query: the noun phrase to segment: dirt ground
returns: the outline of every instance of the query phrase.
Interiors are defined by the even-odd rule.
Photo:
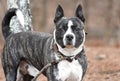
[[[116,47],[106,46],[86,46],[86,52],[88,60],[88,69],[83,81],[120,81],[119,78],[120,80],[120,48]],[[1,59],[0,61],[0,81],[5,81],[4,75],[1,64]],[[47,81],[47,80],[44,76],[40,76],[39,79],[39,81]],[[1,50],[2,48],[2,47],[0,48]]]

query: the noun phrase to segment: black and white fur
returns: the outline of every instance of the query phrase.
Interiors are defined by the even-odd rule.
[[[81,5],[78,6],[75,13],[75,17],[69,18],[64,17],[64,13],[62,8],[59,4],[56,10],[56,12],[54,22],[56,26],[54,31],[53,36],[50,34],[39,32],[41,33],[35,32],[23,32],[17,33],[15,34],[10,31],[10,27],[9,26],[11,18],[12,18],[18,10],[19,9],[12,9],[8,10],[4,18],[3,19],[2,25],[3,35],[6,40],[5,43],[2,55],[2,60],[3,68],[5,73],[6,81],[19,81],[18,79],[20,74],[19,71],[19,64],[21,60],[21,58],[24,58],[28,60],[30,64],[30,67],[32,64],[33,70],[31,70],[27,69],[33,74],[29,74],[33,77],[37,74],[38,70],[40,70],[47,64],[55,60],[59,60],[60,58],[59,56],[67,57],[72,59],[72,61],[67,60],[63,60],[61,61],[57,64],[52,66],[42,73],[48,78],[48,81],[82,81],[82,79],[86,71],[87,66],[87,62],[84,50],[85,35],[84,26],[85,19],[84,18]],[[53,45],[56,45],[58,49],[58,51],[54,51],[55,47],[54,49]],[[23,81],[29,81],[31,80],[31,76],[30,75],[28,80],[24,79]],[[36,67],[36,71],[35,69]]]
[[[54,39],[58,47],[58,50],[63,54],[66,56],[70,56],[74,57],[82,51],[84,47],[85,37],[84,24],[84,20],[86,19],[84,19],[81,6],[79,5],[76,11],[76,17],[70,18],[66,18],[64,17],[64,13],[62,7],[60,6],[58,6],[58,9],[56,13],[56,17],[54,21],[55,21],[56,26],[56,30],[54,32]],[[67,81],[81,81],[82,79],[83,74],[83,70],[82,65],[80,65],[78,60],[74,60],[71,62],[69,62],[65,60],[61,61],[58,65],[58,71],[59,69],[57,77],[58,80]]]

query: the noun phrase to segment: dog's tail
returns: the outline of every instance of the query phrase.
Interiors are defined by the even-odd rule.
[[[12,8],[8,10],[5,15],[2,21],[2,32],[5,39],[9,36],[12,32],[10,28],[10,23],[11,19],[13,16],[17,16],[17,17],[19,20],[21,25],[24,26],[24,18],[22,13],[19,9],[15,8]]]

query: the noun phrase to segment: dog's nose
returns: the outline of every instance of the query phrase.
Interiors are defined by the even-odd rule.
[[[66,38],[67,40],[71,41],[73,39],[73,35],[67,35]]]

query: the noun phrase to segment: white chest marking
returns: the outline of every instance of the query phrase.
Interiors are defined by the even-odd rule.
[[[81,81],[83,73],[82,67],[79,63],[78,60],[74,60],[71,62],[69,62],[65,60],[61,61],[58,65],[58,74],[56,78],[57,80],[68,81]]]

